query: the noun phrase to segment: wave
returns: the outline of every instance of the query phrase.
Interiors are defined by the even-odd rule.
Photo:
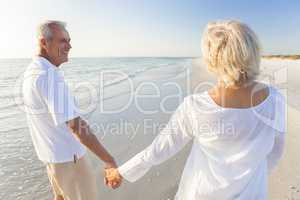
[[[118,92],[111,93],[100,98],[98,98],[99,93],[97,96],[97,99],[92,99],[93,103],[97,103],[104,102],[111,99],[118,98],[125,95],[129,94],[133,92],[132,90],[128,90],[125,86],[125,88],[115,90]],[[167,76],[163,76],[163,78],[159,79],[156,80],[159,82],[172,81],[183,76],[187,76],[190,74],[189,67],[190,66],[185,66],[187,67],[180,68],[180,70],[174,70],[176,71],[172,74],[167,73]],[[118,84],[123,81],[125,81],[129,78],[124,78],[117,81],[115,80],[112,81],[112,83],[105,85],[107,86],[114,85]],[[84,102],[81,102],[80,106],[84,107],[88,104],[90,104],[90,99],[85,102],[84,101],[86,100],[84,96],[83,95],[82,101]],[[139,74],[139,72],[142,73],[145,71],[149,71],[147,70],[141,70],[137,73],[131,75],[134,76],[135,76]],[[136,88],[131,88],[135,91]],[[144,80],[139,80],[142,81]]]
[[[16,97],[18,97],[20,96],[16,95],[15,96],[10,94],[4,95],[2,94],[0,97],[0,99],[12,99]]]
[[[0,110],[10,109],[18,106],[22,106],[24,104],[22,103],[18,104],[18,105],[14,102],[15,103],[11,103],[7,105],[2,105],[0,106]]]
[[[3,116],[0,116],[0,120],[2,120],[10,118],[16,119],[19,115],[20,117],[20,114],[23,114],[19,112],[17,113],[13,113],[7,114]]]
[[[5,75],[7,76],[1,77],[1,82],[5,82],[12,81],[16,80],[19,76],[13,75],[14,76],[9,76]]]
[[[110,86],[119,84],[130,79],[130,78],[134,78],[141,74],[156,68],[158,67],[147,67],[149,68],[145,68],[138,70],[137,70],[131,73],[126,74],[124,77],[116,78],[110,81],[104,83],[103,87],[106,88],[104,87],[108,87]]]
[[[104,82],[103,86],[97,86],[99,87],[103,87],[104,90],[105,89],[118,85],[131,79],[135,79],[137,77],[150,71],[155,71],[157,70],[160,75],[159,70],[166,69],[168,69],[168,73],[167,73],[169,78],[175,77],[186,72],[190,64],[186,64],[188,60],[184,61],[185,62],[175,64],[173,63],[168,63],[158,64],[155,66],[141,68],[129,73],[122,72],[122,70],[107,70],[107,72],[118,73],[123,74],[123,76],[118,76],[108,81],[104,81]],[[9,94],[4,94],[0,96],[0,99],[4,99],[12,101],[8,105],[0,106],[0,110],[9,109],[22,105],[22,95],[19,91],[19,93]],[[171,66],[174,69],[170,69]],[[101,70],[102,72],[106,70]],[[165,76],[164,79],[166,78]],[[112,97],[107,97],[110,98]]]
[[[7,133],[13,131],[19,131],[24,130],[29,128],[26,126],[22,127],[20,127],[3,130],[0,130],[0,134]]]

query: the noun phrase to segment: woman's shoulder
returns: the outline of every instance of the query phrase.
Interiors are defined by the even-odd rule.
[[[184,100],[185,103],[206,103],[210,102],[210,100],[209,96],[208,91],[203,91],[203,92],[191,94],[185,97]]]
[[[275,87],[271,85],[269,85],[270,92],[271,92],[273,96],[274,94],[274,96],[279,98],[284,99],[284,95],[283,92],[285,91],[281,91]]]
[[[200,111],[203,113],[211,112],[211,111],[216,109],[216,107],[212,101],[208,93],[208,91],[204,91],[202,92],[191,94],[189,95],[184,98],[183,104],[186,108],[191,109],[194,111]]]

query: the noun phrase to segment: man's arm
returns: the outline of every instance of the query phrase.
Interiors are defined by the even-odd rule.
[[[88,124],[82,119],[79,117],[76,118],[71,120],[67,122],[66,121],[67,125],[71,131],[79,140],[82,144],[83,144],[90,150],[99,158],[104,162],[105,162],[105,168],[113,168],[117,167],[117,166],[113,158],[108,152],[101,144],[98,140],[96,136],[94,135],[90,129]]]

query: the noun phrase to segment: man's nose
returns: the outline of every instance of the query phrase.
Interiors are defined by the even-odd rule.
[[[67,48],[69,49],[73,48],[72,47],[70,43],[67,43]]]

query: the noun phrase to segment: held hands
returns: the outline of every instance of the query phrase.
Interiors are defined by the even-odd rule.
[[[104,181],[106,185],[114,189],[118,188],[121,185],[122,181],[122,177],[119,172],[118,173],[117,167],[115,163],[107,163],[105,169],[105,176]]]
[[[105,181],[106,185],[114,189],[118,188],[121,184],[122,182],[122,178],[117,169],[118,168],[108,168],[106,169],[105,170]]]

